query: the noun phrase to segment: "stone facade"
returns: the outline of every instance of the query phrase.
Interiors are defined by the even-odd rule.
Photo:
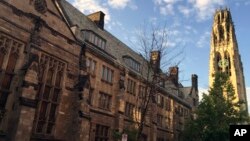
[[[234,25],[232,19],[230,11],[228,9],[224,9],[222,10],[217,10],[214,16],[214,21],[212,29],[211,38],[210,58],[209,79],[209,85],[212,86],[214,78],[214,74],[217,72],[225,72],[228,74],[233,85],[236,93],[235,94],[236,100],[234,101],[238,101],[240,100],[246,102],[244,109],[247,108],[247,102],[245,84],[243,69],[243,65],[242,64],[235,33]]]
[[[137,127],[135,123],[140,119],[140,104],[146,94],[143,88],[147,87],[146,73],[141,70],[148,70],[147,62],[142,56],[132,50],[104,29],[104,13],[99,12],[86,16],[64,0],[29,0],[17,1],[1,0],[0,5],[0,100],[0,141],[28,141],[46,140],[77,141],[114,140],[114,134],[119,134]],[[192,77],[192,87],[183,87],[178,81],[178,67],[170,68],[171,76],[165,75],[168,79],[164,80],[164,85],[155,85],[155,100],[150,100],[143,133],[142,140],[153,141],[169,141],[180,140],[185,120],[190,117],[198,101],[197,76]]]
[[[79,53],[81,49],[81,45],[76,40],[70,29],[63,19],[54,1],[46,0],[37,0],[11,1],[5,0],[0,2],[0,46],[1,74],[0,79],[1,113],[2,113],[0,126],[1,134],[1,140],[18,140],[22,141],[44,139],[60,139],[71,140],[72,136],[71,131],[76,127],[72,126],[75,119],[73,112],[79,113],[73,108],[75,101],[73,89],[79,73]]]

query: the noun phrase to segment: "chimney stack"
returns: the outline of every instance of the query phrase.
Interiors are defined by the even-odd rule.
[[[169,68],[169,72],[170,78],[175,85],[178,86],[178,72],[179,70],[177,66],[173,67],[171,67]]]
[[[150,58],[150,62],[155,73],[159,73],[160,71],[160,66],[161,52],[159,51],[151,51]]]
[[[192,74],[191,78],[192,76],[191,80],[192,78],[192,87],[194,87],[197,92],[198,90],[198,76],[196,74]]]
[[[92,20],[99,28],[103,30],[104,28],[104,20],[105,14],[101,11],[93,13],[89,15],[88,14],[88,18]]]

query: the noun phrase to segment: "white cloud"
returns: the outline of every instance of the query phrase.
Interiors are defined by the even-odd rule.
[[[169,48],[170,47],[186,47],[187,44],[193,43],[193,39],[190,37],[190,33],[192,33],[196,34],[196,30],[192,28],[192,27],[188,25],[182,26],[179,21],[180,20],[176,19],[175,20],[172,25],[169,26],[167,34],[168,39],[166,40],[170,43],[167,44]]]
[[[111,20],[110,8],[119,9],[117,10],[124,9],[126,7],[128,7],[134,10],[138,9],[137,5],[132,1],[130,0],[104,0],[106,1],[100,0],[72,0],[73,2],[72,1],[73,6],[74,6],[82,12],[87,15],[98,11],[101,11],[105,13],[105,23],[109,23]]]
[[[160,13],[163,15],[174,15],[174,6],[176,2],[180,1],[181,0],[153,0],[154,4],[157,6],[159,6]]]
[[[108,0],[108,4],[113,8],[120,9],[121,8],[122,9],[126,7],[130,1],[131,0]]]
[[[100,0],[75,0],[73,3],[74,6],[78,9],[85,14],[89,14],[99,11],[103,11],[105,14],[105,22],[108,23],[111,19],[110,13],[108,8],[107,8],[103,5],[101,4]]]
[[[248,5],[250,5],[250,1],[246,1],[244,4],[247,6]]]
[[[178,11],[186,17],[190,17],[191,14],[195,15],[196,19],[196,21],[204,21],[210,18],[212,18],[211,17],[217,8],[226,4],[225,0],[185,0],[187,1],[179,0],[153,0],[154,4],[159,8],[161,14],[166,15],[173,15]],[[246,1],[245,5],[249,4]]]
[[[154,0],[152,1],[156,4],[161,4],[162,0]]]
[[[125,29],[122,23],[121,22],[112,20],[110,23],[110,24],[107,25],[107,29],[111,30],[112,28],[116,28],[120,30],[121,31],[125,31]]]
[[[156,25],[158,20],[157,17],[151,17],[150,16],[149,21],[152,25]]]
[[[164,46],[169,47],[174,47],[178,44],[175,43],[177,42],[171,41],[170,40],[166,42],[165,41]]]
[[[199,87],[199,101],[201,101],[204,94],[208,94],[208,89],[206,88]]]
[[[129,5],[129,7],[133,10],[137,10],[138,8],[138,7],[135,3],[131,2]]]
[[[174,29],[172,28],[177,28],[182,26],[179,18],[178,17],[174,17],[174,19],[173,24],[169,27],[171,28]]]
[[[198,46],[196,47],[202,48],[207,45],[209,45],[210,37],[210,32],[206,31],[201,37],[200,35],[200,39],[198,41],[196,45]]]
[[[168,36],[176,36],[180,34],[180,31],[176,29],[172,30],[171,29],[168,33]]]
[[[174,13],[174,9],[172,4],[167,4],[167,5],[160,7],[160,13],[163,15],[173,15]]]
[[[192,4],[196,11],[197,15],[198,21],[202,21],[207,19],[211,17],[213,14],[216,8],[225,4],[225,1],[223,0],[190,0],[189,2]]]
[[[194,9],[184,6],[179,6],[178,9],[185,17],[189,17],[193,10]]]
[[[172,3],[172,4],[180,0],[162,0],[163,2],[168,3]]]
[[[196,29],[189,25],[186,25],[184,26],[185,30],[184,28],[184,33],[188,35],[191,33],[193,34],[197,34],[198,32]]]

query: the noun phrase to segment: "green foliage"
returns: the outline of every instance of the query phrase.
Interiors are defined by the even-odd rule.
[[[122,136],[122,132],[121,134],[118,130],[113,130],[112,134],[113,132],[113,137],[114,141],[118,141],[121,140]]]
[[[124,134],[125,132],[128,136],[128,141],[136,141],[137,140],[136,136],[137,138],[137,134],[138,130],[134,128],[129,129],[125,128],[127,129],[124,129]]]
[[[223,73],[218,73],[215,77],[214,83],[207,96],[205,93],[196,111],[196,119],[191,119],[186,123],[184,133],[184,140],[187,141],[229,141],[229,124],[243,124],[250,121],[247,112],[242,110],[241,105],[244,103],[240,102],[232,102],[236,99],[234,96],[235,92],[233,86],[229,80],[228,76]]]

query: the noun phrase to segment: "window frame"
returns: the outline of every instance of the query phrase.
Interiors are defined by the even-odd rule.
[[[112,95],[102,92],[99,92],[98,104],[98,108],[109,111],[111,111],[112,101]]]
[[[114,70],[113,70],[110,68],[104,65],[102,67],[102,75],[101,80],[110,84],[113,84]]]
[[[136,71],[136,72],[140,72],[140,70],[141,64],[137,61],[131,57],[126,55],[127,56],[123,56],[124,61],[127,66],[132,69]]]
[[[128,93],[135,96],[136,94],[136,81],[132,80],[133,79],[128,78],[127,85],[127,93]]]
[[[91,74],[91,76],[95,76],[96,72],[97,61],[93,59],[90,57],[86,57],[86,62],[87,72]]]
[[[110,127],[108,126],[103,125],[99,124],[96,124],[95,135],[95,141],[108,141],[109,139],[110,131]]]
[[[90,30],[82,30],[82,32],[83,36],[82,36],[84,39],[86,41],[104,50],[106,49],[106,40],[96,33],[94,31]]]
[[[38,100],[38,106],[37,106],[34,120],[33,129],[33,134],[38,135],[49,136],[53,135],[56,122],[57,115],[61,97],[62,93],[63,83],[63,81],[65,73],[66,63],[62,62],[62,61],[55,58],[46,54],[42,53],[40,59],[39,64],[40,68],[39,73],[39,90],[37,93],[36,99]],[[49,82],[47,78],[48,73],[52,68],[51,80]]]
[[[134,118],[133,117],[135,113],[135,105],[129,102],[126,102],[125,108],[124,115],[130,118]]]
[[[22,42],[20,42],[13,38],[1,32],[0,33],[0,60],[1,58],[0,67],[0,109],[4,111],[5,111],[5,107],[7,103],[8,97],[12,90],[11,90],[13,79],[14,78],[16,74],[15,71],[17,68],[19,60],[19,55],[20,57],[21,51],[19,50],[23,49],[24,45]]]

